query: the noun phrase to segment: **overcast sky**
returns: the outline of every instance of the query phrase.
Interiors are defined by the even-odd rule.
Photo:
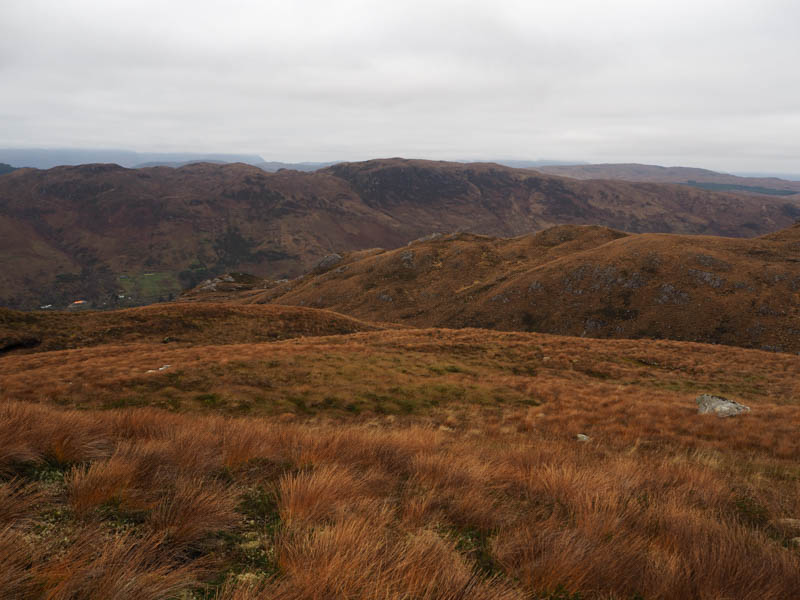
[[[0,146],[43,147],[110,147],[146,151],[253,152],[269,160],[359,160],[383,155],[447,159],[538,158],[699,166],[734,171],[800,172],[800,2],[796,0],[485,0],[481,1],[287,0],[190,0],[0,0]]]

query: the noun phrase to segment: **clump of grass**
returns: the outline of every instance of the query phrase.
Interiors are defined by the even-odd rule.
[[[279,509],[282,522],[290,524],[312,523],[333,517],[338,513],[348,508],[359,499],[367,495],[367,488],[364,481],[345,468],[336,466],[324,466],[312,471],[303,471],[282,476],[279,488]]]
[[[84,516],[91,510],[104,504],[113,503],[124,506],[130,506],[135,502],[136,490],[137,465],[131,460],[125,457],[117,455],[105,461],[92,463],[87,467],[78,466],[68,473],[65,479],[66,487],[70,505],[77,515]]]
[[[17,523],[26,517],[30,517],[45,500],[45,494],[34,485],[17,479],[12,479],[6,482],[0,482],[0,527],[6,524]]]
[[[148,516],[146,523],[153,531],[164,535],[167,542],[174,547],[184,547],[196,545],[213,533],[231,528],[237,520],[235,510],[237,503],[236,495],[214,480],[185,477],[180,477],[154,507]]]
[[[187,590],[197,582],[198,568],[190,562],[179,562],[164,545],[162,537],[138,538],[126,533],[104,540],[100,532],[87,530],[66,549],[59,557],[40,566],[36,576],[37,582],[42,588],[46,597],[56,600],[105,600],[109,598],[135,598],[143,600],[158,600],[168,597],[173,597]]]
[[[37,580],[38,572],[37,567],[41,558],[40,552],[26,539],[24,535],[11,526],[0,527],[0,565],[2,565],[2,576],[0,576],[0,597],[25,600],[37,598],[40,593]]]

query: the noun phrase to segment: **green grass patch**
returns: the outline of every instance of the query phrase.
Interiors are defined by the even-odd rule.
[[[467,370],[457,365],[451,364],[445,365],[428,365],[427,369],[434,373],[439,375],[443,375],[447,373],[470,373]]]
[[[195,396],[195,400],[210,408],[215,408],[220,407],[223,403],[223,399],[219,394],[213,393],[203,393]]]
[[[164,301],[170,300],[182,292],[182,287],[178,278],[178,274],[174,272],[146,272],[142,273],[131,273],[119,276],[117,281],[122,293],[132,301],[139,302],[145,301],[149,302]]]

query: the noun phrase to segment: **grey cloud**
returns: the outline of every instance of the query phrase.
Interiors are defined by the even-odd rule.
[[[498,0],[491,2],[436,0],[396,3],[350,0],[338,2],[89,1],[4,0],[0,5],[0,146],[110,146],[157,151],[258,152],[268,159],[293,160],[361,159],[384,154],[437,158],[556,157],[605,162],[633,160],[737,170],[800,171],[800,85],[794,64],[800,53],[800,4],[787,0],[562,1]]]

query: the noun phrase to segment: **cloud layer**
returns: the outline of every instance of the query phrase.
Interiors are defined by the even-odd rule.
[[[557,158],[606,162],[632,161],[738,170],[800,171],[800,80],[798,76],[800,4],[793,0],[577,0],[411,1],[392,3],[375,0],[219,1],[88,1],[3,0],[0,4],[0,146],[126,147],[134,150],[252,152],[277,160],[336,160],[398,155],[437,158]]]

